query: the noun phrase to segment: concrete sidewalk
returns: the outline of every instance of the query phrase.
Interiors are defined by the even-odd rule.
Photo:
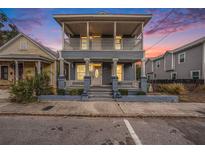
[[[130,103],[122,102],[124,103],[116,102],[48,102],[34,103],[26,104],[8,103],[0,103],[0,115],[23,115],[56,116],[81,116],[104,117],[198,117],[205,118],[205,103],[139,103]]]

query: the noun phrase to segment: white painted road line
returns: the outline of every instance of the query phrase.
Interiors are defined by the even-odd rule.
[[[124,119],[125,124],[132,138],[136,145],[141,145],[142,144],[139,138],[132,127],[130,123],[127,119]]]

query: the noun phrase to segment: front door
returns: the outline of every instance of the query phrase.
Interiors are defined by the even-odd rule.
[[[92,86],[97,86],[102,85],[102,64],[92,64],[92,74],[91,78],[92,76],[91,80]]]

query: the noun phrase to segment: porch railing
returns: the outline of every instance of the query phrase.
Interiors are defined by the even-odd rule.
[[[84,39],[85,40],[78,38],[68,38],[64,39],[64,50],[72,50],[70,51],[77,50],[86,50],[105,51],[114,50],[121,51],[119,50],[137,51],[142,51],[142,39],[140,38],[122,38],[119,42],[119,40],[117,41],[113,38],[102,38]]]

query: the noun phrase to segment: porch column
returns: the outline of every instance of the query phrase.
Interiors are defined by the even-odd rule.
[[[88,94],[91,82],[91,77],[89,73],[89,69],[90,59],[88,58],[86,58],[84,59],[85,63],[85,69],[84,84],[84,90],[82,96],[82,100],[87,100],[88,98]]]
[[[64,31],[65,27],[64,29],[65,26],[63,22],[62,24],[62,51],[64,48],[64,35],[65,37]]]
[[[141,77],[146,77],[145,68],[145,58],[142,58],[141,62],[142,60],[141,69]]]
[[[113,49],[115,49],[116,39],[116,37],[117,33],[116,35],[117,28],[117,24],[118,23],[114,22],[114,28],[113,26],[114,30],[114,35],[113,33],[114,40],[113,45]]]
[[[41,61],[38,61],[37,64],[37,73],[40,74],[41,72]]]
[[[117,58],[113,58],[113,76],[117,76],[117,65],[118,59]]]
[[[113,98],[117,98],[121,97],[119,92],[118,91],[118,83],[117,70],[117,66],[118,58],[113,58],[113,73],[112,80],[112,84]]]
[[[142,23],[141,28],[141,49],[142,51],[144,47],[143,44],[144,42],[143,41],[144,37],[143,39],[144,35],[143,37],[144,25],[144,23]]]
[[[86,22],[87,36],[87,46],[89,50],[90,48],[90,41],[89,37],[90,35],[89,26],[89,22]]]
[[[16,59],[15,64],[15,80],[18,81],[19,79],[19,72],[18,65],[18,61]]]
[[[141,91],[147,92],[147,80],[145,72],[145,58],[142,58],[141,71],[141,80],[140,85]]]
[[[90,59],[88,58],[83,59],[85,60],[85,76],[89,76],[89,67]]]
[[[61,52],[63,51],[59,52],[59,56],[60,68],[60,74],[58,80],[58,88],[60,89],[64,89],[65,87],[65,83],[64,68],[64,60],[62,56],[62,53]]]

